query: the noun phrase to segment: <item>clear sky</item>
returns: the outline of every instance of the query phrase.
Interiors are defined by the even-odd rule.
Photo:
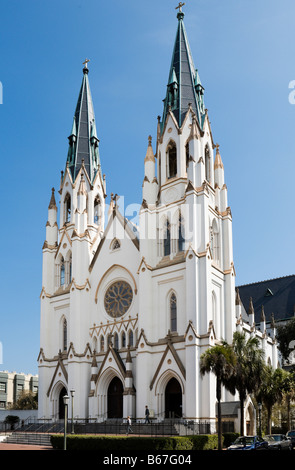
[[[106,175],[108,199],[111,192],[125,196],[125,205],[142,202],[143,165],[149,134],[156,138],[157,118],[162,112],[177,25],[176,12],[177,0],[1,0],[0,49],[1,53],[0,78],[3,99],[0,104],[1,206],[1,261],[0,344],[3,354],[0,369],[37,374],[37,359],[40,347],[39,338],[40,293],[42,286],[42,249],[52,186],[59,190],[60,172],[64,170],[72,121],[82,79],[82,62],[89,57],[89,77],[95,110],[102,168]],[[184,20],[195,64],[205,88],[205,104],[208,109],[215,143],[219,143],[224,166],[229,200],[233,216],[234,258],[238,285],[294,274],[294,240],[295,226],[294,207],[295,141],[294,136],[295,106],[289,98],[289,84],[295,79],[294,40],[295,1],[289,0],[186,0]]]

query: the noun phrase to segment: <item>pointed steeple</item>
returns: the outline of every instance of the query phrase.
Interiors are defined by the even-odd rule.
[[[74,182],[75,180],[84,160],[84,165],[89,177],[92,182],[100,166],[98,147],[99,141],[97,136],[94,111],[90,88],[88,76],[89,70],[87,66],[88,61],[84,61],[83,78],[74,117],[71,133],[69,137],[69,148],[67,162]]]
[[[203,96],[204,94],[204,89],[201,83],[198,72],[195,68],[183,20],[185,14],[180,10],[177,15],[178,21],[178,25],[169,75],[166,97],[164,101],[164,110],[161,125],[162,131],[164,126],[167,115],[170,109],[174,114],[180,128],[190,104],[197,117],[200,126],[202,127],[205,112]]]

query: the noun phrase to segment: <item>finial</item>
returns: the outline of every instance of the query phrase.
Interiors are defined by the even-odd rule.
[[[179,2],[179,4],[175,9],[177,10],[178,8],[179,11],[177,15],[178,20],[179,19],[183,19],[184,15],[183,11],[182,13],[182,7],[186,4],[183,2]]]
[[[182,13],[182,7],[186,4],[183,2],[179,2],[179,5],[174,9],[179,9],[179,13]]]
[[[86,58],[84,62],[83,63],[84,67],[83,70],[84,75],[85,73],[88,74],[89,70],[87,65],[90,60]]]
[[[152,137],[150,134],[148,137],[148,145],[151,146],[152,144]]]

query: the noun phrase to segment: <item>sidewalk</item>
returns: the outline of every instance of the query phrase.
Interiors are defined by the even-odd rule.
[[[53,450],[53,448],[49,446],[38,446],[34,445],[16,444],[11,444],[1,443],[0,441],[0,451],[5,450]]]

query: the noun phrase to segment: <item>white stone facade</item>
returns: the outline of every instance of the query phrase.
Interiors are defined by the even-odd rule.
[[[105,204],[106,187],[100,169],[92,182],[83,162],[74,181],[68,166],[61,180],[59,226],[54,192],[50,201],[43,254],[43,274],[41,298],[41,324],[39,364],[39,418],[61,418],[61,396],[74,390],[74,417],[101,421],[111,417],[143,418],[146,404],[150,407],[151,415],[159,420],[172,416],[193,420],[207,420],[215,424],[216,414],[216,385],[214,375],[200,376],[199,361],[202,353],[223,339],[230,342],[236,328],[259,336],[268,362],[276,366],[278,361],[275,339],[242,320],[240,303],[236,300],[231,211],[228,204],[223,164],[218,146],[214,143],[208,116],[205,111],[201,127],[190,104],[180,127],[170,108],[161,127],[158,123],[155,151],[150,138],[144,163],[143,199],[137,228],[126,220],[117,207],[116,197],[112,197],[110,207]],[[222,399],[231,401],[235,398],[225,392]]]

